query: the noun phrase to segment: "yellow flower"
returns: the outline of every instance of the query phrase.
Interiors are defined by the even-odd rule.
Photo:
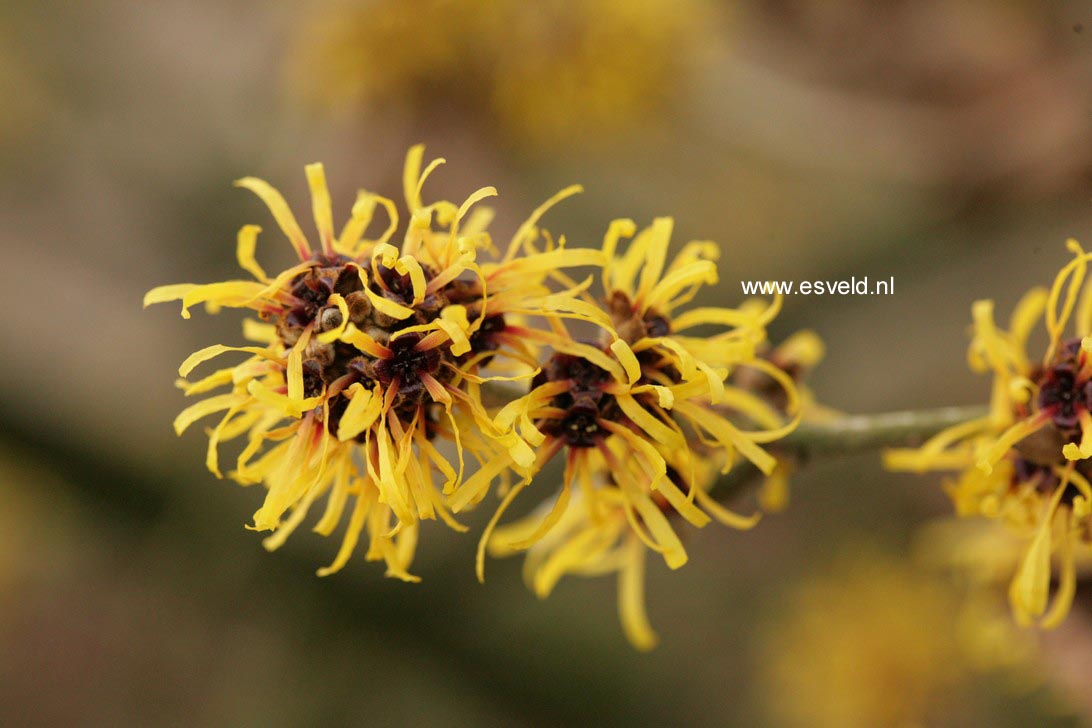
[[[244,335],[260,346],[210,346],[190,356],[179,369],[183,378],[203,362],[228,352],[248,353],[249,359],[193,382],[179,382],[187,395],[203,394],[223,385],[231,389],[186,408],[174,422],[179,434],[200,417],[225,412],[209,437],[208,468],[219,477],[218,444],[245,435],[248,439],[230,476],[242,484],[262,482],[269,491],[254,518],[254,529],[275,531],[264,543],[273,550],[298,526],[316,500],[326,498],[326,510],[314,530],[330,535],[352,501],[348,527],[334,564],[319,574],[335,572],[347,561],[363,529],[371,536],[366,559],[386,561],[389,574],[408,580],[420,520],[439,518],[460,531],[443,498],[462,481],[466,451],[479,461],[495,457],[497,452],[527,468],[535,455],[518,435],[497,430],[481,401],[479,370],[486,365],[525,367],[528,354],[510,322],[532,314],[551,320],[570,315],[567,295],[551,293],[547,275],[566,267],[599,264],[600,251],[557,249],[541,255],[517,255],[539,238],[538,219],[552,204],[580,190],[568,187],[537,210],[518,230],[503,256],[495,252],[486,228],[492,214],[474,205],[497,192],[489,186],[474,192],[460,206],[447,201],[422,204],[422,186],[442,158],[421,169],[423,147],[408,152],[403,189],[410,217],[398,248],[390,242],[399,228],[398,210],[392,200],[361,190],[344,227],[335,235],[331,201],[321,164],[306,167],[319,243],[313,247],[282,196],[265,181],[247,177],[236,183],[263,199],[301,262],[275,277],[268,276],[254,257],[259,227],[247,224],[238,234],[237,261],[255,280],[163,286],[147,293],[144,305],[181,299],[184,318],[197,303],[253,309],[260,319],[244,321]],[[377,238],[365,237],[377,210],[384,210],[388,223]],[[454,442],[457,460],[448,459],[432,442],[436,437]],[[483,250],[497,260],[478,261]]]
[[[983,676],[1011,673],[1025,685],[1034,678],[1033,646],[1020,636],[996,604],[978,595],[957,593],[947,583],[905,563],[858,548],[841,557],[829,568],[796,586],[784,601],[784,611],[772,618],[761,633],[758,682],[769,711],[779,725],[840,728],[948,724],[962,706],[950,700]],[[966,715],[955,723],[976,723]]]
[[[498,127],[509,139],[532,144],[564,144],[578,137],[617,135],[621,124],[634,124],[666,109],[686,73],[715,35],[714,6],[705,0],[590,0],[526,3],[513,0],[474,3],[434,0],[413,3],[382,0],[366,4],[332,1],[307,25],[298,43],[293,71],[294,93],[310,104],[404,106],[417,115],[449,114],[452,106]]]
[[[481,579],[486,545],[497,555],[533,548],[530,564],[536,591],[543,596],[561,573],[618,570],[623,581],[621,612],[627,634],[637,647],[649,648],[656,640],[644,617],[642,582],[644,547],[659,553],[670,568],[682,567],[688,557],[671,519],[678,517],[699,528],[715,519],[735,528],[752,528],[759,516],[744,517],[727,510],[709,495],[711,461],[721,462],[725,473],[742,457],[769,475],[777,462],[762,446],[789,433],[797,424],[799,405],[796,386],[788,374],[757,352],[765,342],[765,327],[780,309],[780,298],[767,306],[746,305],[738,309],[702,308],[679,311],[703,285],[716,282],[715,244],[691,241],[668,263],[672,220],[662,217],[638,233],[632,220],[612,222],[604,240],[603,300],[599,303],[583,292],[592,281],[575,284],[560,272],[553,277],[584,297],[581,307],[570,301],[573,313],[599,325],[600,338],[593,342],[576,341],[560,323],[549,331],[524,333],[552,351],[526,396],[501,408],[494,422],[502,430],[516,430],[541,452],[538,462],[530,470],[502,456],[464,482],[449,500],[455,512],[482,499],[506,463],[525,477],[508,492],[482,536],[477,569]],[[561,489],[548,511],[535,519],[494,533],[495,526],[514,498],[528,486],[539,465],[566,448],[567,464]],[[739,368],[753,368],[781,386],[785,400],[783,409],[725,380]],[[699,337],[688,332],[708,323],[722,328],[718,333]],[[625,253],[617,253],[621,240],[631,237]]]
[[[994,323],[992,300],[977,301],[972,308],[974,327],[968,358],[972,370],[993,374],[989,416],[946,429],[918,449],[889,451],[884,458],[889,469],[912,471],[947,470],[959,473],[946,487],[960,516],[980,516],[1001,520],[1025,537],[1027,544],[1008,593],[1015,617],[1023,624],[1037,623],[1048,628],[1060,624],[1070,609],[1075,589],[1075,550],[1092,544],[1092,521],[1089,517],[1092,498],[1092,408],[1092,337],[1092,287],[1085,282],[1090,256],[1073,239],[1067,245],[1075,256],[1058,274],[1050,290],[1034,288],[1018,303],[1007,330]],[[1047,351],[1040,361],[1027,356],[1027,340],[1042,317],[1048,338]],[[1052,605],[1049,600],[1053,561],[1057,561],[1060,573]],[[1068,338],[1066,332],[1071,322],[1075,331]]]

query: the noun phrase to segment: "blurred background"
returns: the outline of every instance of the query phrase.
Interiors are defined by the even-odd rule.
[[[170,423],[184,401],[172,384],[179,361],[199,347],[240,338],[237,314],[181,320],[174,305],[141,311],[141,295],[156,284],[235,278],[234,239],[240,225],[256,221],[271,231],[260,253],[269,270],[288,260],[264,208],[230,181],[250,173],[271,180],[306,215],[305,162],[325,161],[339,220],[361,185],[397,198],[404,151],[418,140],[449,161],[430,181],[426,198],[461,198],[486,183],[499,188],[497,235],[510,232],[537,203],[574,181],[587,192],[550,213],[547,226],[581,245],[596,245],[612,217],[676,216],[676,241],[711,238],[722,244],[721,281],[705,303],[737,303],[740,279],[895,278],[893,296],[790,297],[772,338],[808,325],[825,337],[829,354],[810,382],[822,402],[861,413],[986,401],[988,383],[966,372],[964,357],[970,302],[993,296],[1004,316],[1027,287],[1048,282],[1066,258],[1066,236],[1092,243],[1092,7],[1086,1],[778,0],[749,3],[666,0],[277,2],[15,2],[0,7],[0,311],[0,680],[0,723],[7,725],[575,724],[786,725],[1081,725],[1092,715],[1092,613],[1085,599],[1060,631],[1042,636],[1010,630],[1001,592],[973,593],[921,555],[922,530],[950,508],[932,480],[884,474],[874,454],[821,462],[793,479],[791,508],[747,534],[711,527],[687,537],[692,562],[677,573],[652,565],[647,602],[663,644],[649,655],[631,650],[616,621],[613,580],[566,580],[542,603],[521,584],[518,560],[491,562],[484,587],[473,579],[474,536],[425,527],[414,586],[388,580],[360,557],[331,579],[315,577],[337,546],[303,530],[272,556],[244,527],[261,496],[206,473],[200,433],[175,438]]]

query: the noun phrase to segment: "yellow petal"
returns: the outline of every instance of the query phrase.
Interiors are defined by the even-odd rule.
[[[1092,414],[1087,410],[1082,410],[1079,415],[1079,419],[1082,436],[1079,446],[1074,443],[1067,443],[1063,448],[1063,454],[1066,459],[1071,461],[1087,459],[1092,457]]]
[[[1059,584],[1049,611],[1045,614],[1040,624],[1045,629],[1053,629],[1060,625],[1068,615],[1072,605],[1076,591],[1076,567],[1074,553],[1074,541],[1077,536],[1071,532],[1073,526],[1067,525],[1061,539],[1060,566],[1061,571],[1059,579]]]
[[[1048,596],[1050,580],[1051,532],[1049,517],[1038,529],[1023,559],[1010,588],[1010,600],[1018,621],[1025,623],[1041,615],[1046,607]]]
[[[256,225],[245,225],[240,230],[237,237],[237,260],[241,268],[250,273],[258,280],[264,283],[268,283],[269,279],[265,271],[257,262],[255,257],[257,237],[261,231],[261,227]]]
[[[262,284],[252,281],[228,281],[224,282],[194,286],[182,296],[182,318],[190,318],[189,308],[197,304],[206,302],[222,306],[231,306],[238,307],[245,306],[259,297],[266,288]]]
[[[636,356],[626,342],[620,339],[616,339],[610,346],[610,348],[624,368],[629,384],[636,384],[641,375],[641,368]]]
[[[723,418],[699,406],[689,402],[677,402],[673,410],[685,416],[706,431],[727,449],[736,449],[765,474],[769,475],[777,463],[770,454],[763,450],[751,439]]]
[[[604,272],[604,278],[605,288],[610,289],[617,288],[607,280],[611,263],[613,263],[619,240],[633,236],[637,228],[636,223],[630,219],[615,219],[609,224],[607,232],[604,237],[603,254],[607,268]]]
[[[710,521],[709,517],[694,506],[693,502],[666,476],[666,462],[653,445],[623,426],[605,421],[604,425],[609,431],[625,440],[634,451],[641,454],[651,470],[645,472],[650,478],[645,486],[651,491],[659,491],[679,515],[695,526],[702,527]],[[631,478],[631,474],[625,470],[628,459],[622,470],[613,472],[614,478]]]
[[[555,269],[586,266],[602,266],[604,261],[601,250],[578,249],[560,249],[516,259],[509,262],[494,272],[491,277],[503,275],[514,280],[519,280],[530,273],[551,271]]]
[[[349,324],[342,336],[341,340],[352,345],[373,357],[382,359],[389,358],[392,354],[391,350],[378,342],[370,336],[356,328],[354,324]]]
[[[786,466],[779,461],[772,474],[765,479],[758,492],[758,501],[763,510],[772,513],[778,513],[785,510],[789,500],[788,474]]]
[[[460,223],[474,205],[484,199],[498,195],[497,189],[491,186],[487,186],[477,190],[468,197],[458,209],[451,227],[451,237],[454,239],[459,231]]]
[[[280,227],[295,249],[301,260],[306,260],[311,257],[312,252],[307,239],[282,195],[274,188],[263,180],[251,176],[235,181],[235,186],[247,189],[256,194],[268,207]]]
[[[180,300],[184,297],[184,295],[197,286],[194,284],[185,283],[187,284],[174,284],[156,287],[146,293],[143,300],[143,307],[146,308],[150,305],[158,303]]]
[[[412,214],[423,206],[421,199],[421,191],[426,180],[435,169],[447,161],[442,158],[433,159],[423,172],[420,172],[420,165],[423,158],[424,144],[418,144],[411,148],[406,159],[403,178],[404,192],[408,208]]]
[[[1068,239],[1067,248],[1077,256],[1059,272],[1049,293],[1046,309],[1046,324],[1050,340],[1050,347],[1043,361],[1049,363],[1057,349],[1069,317],[1075,306],[1077,297],[1085,276],[1089,256],[1085,254],[1076,239]],[[1061,312],[1058,311],[1058,303],[1067,278],[1069,282]]]
[[[376,196],[364,191],[359,191],[351,211],[350,219],[346,222],[338,239],[336,248],[340,252],[351,257],[355,257],[357,246],[362,236],[372,221],[377,203]]]
[[[1014,424],[998,437],[983,453],[977,463],[979,469],[988,474],[992,472],[993,467],[1014,445],[1028,436],[1036,432],[1049,422],[1049,418],[1041,415],[1022,420]]]
[[[302,359],[303,353],[309,342],[311,333],[310,324],[303,332],[290,352],[287,361],[286,369],[287,391],[287,398],[299,403],[304,397],[304,386],[302,366]]]
[[[191,383],[183,379],[176,380],[176,386],[183,390],[185,396],[190,396],[206,392],[233,381],[233,377],[237,368],[225,368],[217,371],[195,382]]]
[[[671,389],[665,386],[655,385],[642,385],[631,389],[631,393],[635,395],[653,391],[657,395],[659,407],[666,409],[671,409],[675,400],[675,394]]]
[[[650,228],[650,239],[645,254],[637,295],[643,299],[658,282],[663,272],[673,227],[673,219],[669,217],[655,218]]]
[[[352,384],[347,392],[351,397],[350,401],[343,414],[338,426],[337,437],[341,442],[352,439],[372,426],[379,417],[382,410],[382,399],[376,396],[372,390],[365,389],[359,382]]]
[[[710,261],[698,261],[670,273],[662,279],[648,295],[645,300],[646,306],[650,308],[660,308],[670,310],[672,299],[682,290],[692,285],[699,284],[714,284],[718,281],[716,265]]]
[[[464,328],[456,320],[442,318],[434,320],[434,324],[445,332],[451,342],[450,351],[454,356],[460,356],[467,353],[471,350],[471,345]]]
[[[525,479],[513,487],[509,491],[487,523],[478,544],[475,563],[475,572],[479,582],[484,584],[484,566],[486,547],[493,532],[504,513],[515,499],[530,482]]]
[[[247,384],[247,391],[256,399],[287,417],[300,418],[303,413],[321,404],[324,399],[320,396],[304,399],[295,399],[274,391],[258,380],[253,380]]]
[[[370,504],[370,499],[365,498],[363,494],[358,494],[354,508],[340,548],[333,562],[330,566],[318,569],[316,574],[321,577],[327,576],[337,572],[347,563],[353,552],[359,539],[359,535],[363,528]]]
[[[414,310],[382,296],[376,293],[366,286],[364,292],[375,308],[382,313],[398,320],[403,320],[410,317],[414,314]]]
[[[176,434],[180,435],[195,421],[215,412],[226,410],[238,404],[246,399],[245,395],[232,392],[211,397],[191,405],[183,410],[175,419],[173,424]]]
[[[313,214],[323,251],[328,254],[332,253],[334,248],[334,239],[332,205],[323,166],[320,162],[306,165],[305,171],[311,193]]]
[[[529,548],[542,539],[558,522],[564,514],[569,504],[572,489],[569,482],[565,482],[547,514],[530,534],[519,540],[508,541],[504,546],[507,550],[518,551]],[[494,545],[490,544],[492,550]]]
[[[317,483],[310,488],[293,508],[290,514],[276,529],[273,534],[263,539],[262,544],[265,549],[271,552],[279,549],[303,521],[316,497],[325,490]]]
[[[622,394],[616,394],[615,398],[623,413],[647,434],[658,442],[671,449],[678,450],[685,448],[685,441],[682,436],[646,409],[630,395]]]
[[[750,530],[761,520],[762,514],[757,512],[749,516],[740,515],[722,506],[703,489],[699,488],[695,490],[695,498],[699,505],[711,514],[713,518],[722,524],[738,530]]]
[[[312,530],[324,536],[329,536],[340,522],[349,493],[350,470],[353,464],[349,458],[343,458],[336,471],[324,513],[320,520],[316,523]]]
[[[277,360],[279,359],[267,349],[259,347],[233,347],[222,345],[214,345],[204,348],[190,355],[180,366],[178,371],[180,376],[185,377],[200,364],[224,353],[231,352],[244,352],[264,357],[268,359]]]
[[[509,456],[494,457],[482,465],[470,478],[463,482],[449,498],[449,506],[453,512],[458,513],[471,503],[477,503],[486,493],[493,480],[508,467],[513,463]]]
[[[218,424],[209,435],[209,441],[206,454],[206,468],[218,478],[222,477],[219,467],[218,456],[218,445],[223,437],[228,424],[235,415],[248,403],[245,398],[230,408]],[[253,421],[253,418],[242,418],[247,419]]]
[[[569,354],[586,359],[589,362],[611,374],[613,378],[619,382],[626,382],[626,373],[621,365],[615,360],[596,347],[576,341],[557,341],[554,345],[556,349],[562,353]]]
[[[248,318],[243,320],[242,329],[243,338],[253,342],[267,344],[272,343],[276,338],[276,328],[275,324],[265,323]]]
[[[533,211],[529,217],[517,230],[510,242],[504,259],[506,262],[512,260],[525,242],[529,242],[534,237],[534,230],[542,216],[552,207],[567,198],[583,191],[582,185],[572,185],[557,193]]]
[[[686,551],[674,530],[664,514],[647,496],[630,494],[630,499],[637,511],[648,528],[651,535],[662,551],[662,555],[666,564],[672,569],[678,569],[688,561]]]
[[[619,617],[627,638],[633,646],[642,651],[648,651],[656,646],[658,639],[649,622],[645,607],[644,581],[645,561],[645,552],[639,541],[631,540],[626,549],[625,565],[619,570],[618,601]]]

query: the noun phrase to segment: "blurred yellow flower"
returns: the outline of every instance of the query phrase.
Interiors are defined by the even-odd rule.
[[[34,135],[56,121],[62,111],[58,106],[58,101],[43,78],[44,71],[36,66],[31,59],[16,51],[17,46],[8,35],[9,30],[14,37],[15,32],[11,27],[0,28],[0,92],[7,101],[0,108],[0,154],[7,155],[25,148]]]
[[[714,38],[714,6],[705,0],[588,0],[527,3],[510,0],[466,4],[451,0],[347,2],[334,0],[325,5],[301,34],[292,71],[293,94],[311,105],[386,107],[403,105],[420,115],[448,114],[453,106],[495,124],[510,139],[532,145],[572,142],[577,137],[616,135],[623,126],[641,123],[668,107],[704,46]]]
[[[767,709],[778,725],[840,728],[963,724],[967,719],[950,697],[981,675],[1030,668],[1033,646],[1016,631],[1002,609],[978,595],[962,595],[904,561],[882,557],[860,549],[837,560],[829,570],[796,586],[779,614],[770,621],[761,636],[759,680]]]
[[[58,557],[66,551],[76,551],[75,542],[83,543],[73,535],[73,527],[77,520],[71,506],[61,494],[70,486],[45,467],[46,463],[33,456],[32,452],[13,447],[8,441],[0,441],[0,493],[4,506],[0,511],[0,629],[10,625],[4,620],[24,595],[27,579],[59,566]]]
[[[974,332],[968,355],[971,369],[994,375],[989,416],[946,429],[917,449],[891,450],[884,457],[889,469],[910,471],[955,470],[959,475],[946,486],[960,516],[980,516],[1001,520],[1026,538],[1026,546],[1008,592],[1015,616],[1023,625],[1036,621],[1043,627],[1057,626],[1067,615],[1074,595],[1076,550],[1092,546],[1092,484],[1092,358],[1092,287],[1084,283],[1090,256],[1073,239],[1067,243],[1075,258],[1061,269],[1050,289],[1033,289],[1018,303],[1007,331],[994,323],[992,300],[977,301],[973,306]],[[1027,356],[1027,340],[1042,316],[1048,338],[1047,352],[1039,362]],[[1049,604],[1053,560],[1058,562],[1059,576],[1053,604]],[[1067,337],[1066,332],[1072,321],[1075,331]]]
[[[494,532],[495,525],[516,496],[530,484],[535,468],[508,492],[483,535],[477,563],[480,578],[485,548],[498,556],[528,549],[528,578],[537,594],[544,597],[563,573],[620,573],[620,611],[627,636],[636,647],[650,649],[656,639],[643,613],[643,573],[646,548],[660,554],[670,569],[682,566],[689,558],[672,522],[681,519],[698,528],[715,519],[735,528],[752,528],[759,516],[742,517],[723,507],[708,493],[716,461],[725,473],[742,457],[770,475],[777,462],[762,446],[794,430],[799,418],[799,401],[793,377],[758,352],[765,346],[766,326],[780,310],[781,298],[766,306],[749,301],[739,308],[695,308],[680,312],[702,286],[717,282],[715,243],[691,241],[669,260],[672,219],[661,217],[640,232],[631,220],[615,220],[604,238],[603,301],[584,293],[591,280],[576,284],[560,272],[554,277],[584,299],[584,306],[571,309],[600,327],[598,341],[577,341],[560,322],[547,332],[523,332],[552,351],[528,394],[504,407],[494,420],[499,428],[513,428],[547,457],[567,449],[567,462],[562,487],[545,512]],[[464,482],[450,499],[455,512],[482,499],[505,463],[503,457]],[[781,388],[782,407],[725,380],[740,368],[754,369]],[[721,332],[698,337],[692,330],[705,325],[722,326]],[[631,238],[623,254],[618,250],[626,238]]]
[[[422,204],[422,186],[442,158],[421,169],[423,147],[408,152],[403,189],[410,217],[399,248],[389,242],[399,228],[398,210],[392,200],[361,190],[343,230],[335,235],[331,202],[321,164],[306,167],[320,246],[313,248],[281,194],[261,179],[245,178],[236,184],[256,193],[265,202],[299,257],[299,264],[271,278],[254,258],[259,227],[247,224],[239,233],[237,258],[253,279],[203,285],[182,284],[160,287],[147,293],[144,305],[181,299],[184,318],[195,304],[251,308],[261,319],[244,321],[244,335],[258,346],[210,346],[190,356],[179,369],[183,378],[206,360],[234,351],[250,355],[242,363],[218,370],[196,382],[179,381],[187,395],[203,394],[224,385],[230,390],[187,407],[174,421],[178,433],[208,414],[225,413],[209,434],[208,468],[219,477],[218,444],[245,435],[248,439],[230,476],[242,484],[262,482],[269,492],[254,518],[254,529],[274,531],[264,544],[276,549],[301,522],[316,499],[326,498],[326,511],[314,529],[326,536],[338,526],[347,507],[351,513],[341,549],[326,575],[343,567],[363,530],[369,534],[368,560],[385,560],[389,574],[408,581],[420,520],[439,518],[460,531],[444,500],[462,481],[466,453],[485,463],[503,453],[506,461],[529,467],[536,455],[519,436],[496,428],[480,399],[481,367],[503,361],[523,371],[529,354],[507,321],[534,314],[553,321],[580,303],[546,285],[547,276],[566,267],[599,264],[600,251],[556,249],[541,255],[518,255],[539,237],[538,220],[551,205],[580,190],[569,187],[541,207],[521,226],[503,255],[495,250],[486,228],[492,214],[474,205],[497,192],[491,186],[474,192],[460,206],[447,201]],[[378,209],[386,212],[387,226],[377,238],[364,237]],[[438,437],[452,442],[458,458],[446,457],[432,442]]]

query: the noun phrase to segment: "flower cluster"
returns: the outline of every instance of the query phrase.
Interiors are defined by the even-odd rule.
[[[998,518],[1027,539],[1008,593],[1015,617],[1025,625],[1036,621],[1043,627],[1057,626],[1068,613],[1075,593],[1077,549],[1092,544],[1092,360],[1092,286],[1085,282],[1090,255],[1073,239],[1067,245],[1075,257],[1061,269],[1050,289],[1034,288],[1019,301],[1006,330],[995,323],[992,300],[977,301],[973,307],[973,337],[967,357],[973,370],[994,375],[989,415],[945,429],[918,449],[889,450],[885,459],[889,469],[919,472],[942,469],[959,473],[946,487],[959,515]],[[1039,320],[1043,320],[1048,340],[1042,360],[1028,356],[1028,342]],[[1049,602],[1054,561],[1060,566],[1053,602]]]
[[[626,634],[637,647],[650,648],[656,639],[645,614],[643,588],[646,552],[655,551],[671,569],[684,565],[688,557],[675,525],[680,520],[699,528],[713,520],[744,530],[756,524],[759,515],[741,516],[721,506],[709,493],[717,467],[725,473],[743,458],[771,476],[778,461],[761,447],[789,433],[798,423],[800,406],[793,376],[761,353],[766,346],[766,326],[780,310],[780,298],[767,306],[751,302],[737,309],[713,307],[681,310],[705,284],[716,283],[718,246],[709,242],[690,242],[668,263],[672,219],[660,218],[639,233],[631,220],[616,220],[608,227],[603,246],[602,299],[585,301],[610,313],[594,338],[583,342],[561,327],[535,335],[550,351],[528,394],[504,407],[495,420],[502,427],[521,422],[523,436],[550,454],[566,451],[566,467],[561,490],[531,516],[494,531],[495,524],[518,493],[530,484],[526,479],[510,490],[482,537],[477,569],[481,578],[484,549],[501,556],[529,548],[524,574],[535,593],[545,597],[563,574],[619,573],[619,611]],[[451,506],[456,510],[482,499],[495,472],[484,468],[455,494]],[[756,391],[735,385],[729,380],[748,371],[776,387],[784,402],[781,410]],[[701,337],[691,333],[699,326],[714,326],[720,330]]]
[[[389,575],[413,582],[410,569],[422,521],[436,519],[464,531],[456,516],[495,492],[503,499],[480,540],[477,569],[481,578],[487,548],[498,555],[528,549],[527,573],[536,593],[544,596],[564,573],[619,573],[622,624],[634,645],[648,648],[655,640],[643,611],[644,554],[652,549],[673,569],[688,559],[677,529],[679,520],[700,528],[714,519],[736,528],[751,528],[759,516],[741,516],[720,505],[709,492],[717,474],[746,459],[770,476],[779,464],[762,446],[788,434],[800,419],[800,398],[793,376],[817,359],[817,342],[806,335],[771,352],[765,330],[782,304],[750,301],[737,308],[685,307],[703,286],[717,281],[715,243],[690,242],[669,259],[672,220],[660,217],[642,231],[629,219],[611,222],[601,249],[575,249],[538,227],[542,214],[580,187],[566,188],[533,212],[503,249],[496,248],[488,231],[491,213],[477,204],[496,190],[483,187],[461,203],[422,203],[422,186],[441,159],[422,169],[423,147],[413,147],[407,158],[403,184],[409,219],[401,233],[395,202],[361,190],[346,224],[335,234],[331,201],[321,164],[307,166],[318,245],[313,247],[280,193],[263,181],[249,177],[236,183],[263,199],[300,260],[280,275],[268,276],[255,257],[258,226],[244,226],[238,236],[237,261],[254,280],[164,286],[148,292],[144,304],[180,300],[184,318],[192,306],[251,308],[258,316],[243,323],[252,346],[210,346],[190,356],[179,369],[184,379],[199,365],[223,354],[246,353],[244,361],[180,385],[188,396],[226,389],[187,408],[174,421],[178,433],[206,415],[223,413],[209,433],[207,467],[220,476],[219,444],[245,438],[230,477],[242,484],[261,483],[268,491],[253,523],[271,550],[281,545],[318,502],[326,505],[313,530],[329,536],[350,513],[339,552],[322,576],[341,569],[364,534],[367,560],[383,560]],[[499,526],[503,513],[552,457],[565,452],[564,480],[539,516]],[[599,270],[603,291],[591,294],[596,276],[574,277],[573,269]],[[387,222],[376,238],[367,234],[380,210]]]
[[[179,369],[184,378],[206,360],[231,352],[249,353],[249,359],[193,382],[179,382],[187,395],[202,394],[224,385],[230,390],[187,407],[174,421],[179,433],[207,414],[225,413],[209,436],[207,467],[219,476],[218,444],[237,437],[248,438],[230,476],[242,484],[263,483],[269,492],[253,519],[256,530],[273,530],[265,545],[276,549],[301,522],[314,502],[326,497],[326,509],[314,530],[328,536],[349,508],[351,514],[340,552],[325,574],[343,567],[363,531],[369,536],[368,559],[384,559],[390,574],[407,579],[421,520],[440,518],[459,531],[444,498],[460,486],[468,454],[478,461],[494,459],[497,449],[509,448],[512,460],[529,467],[536,456],[516,434],[498,430],[482,404],[480,369],[488,363],[496,369],[524,370],[531,355],[512,323],[529,314],[551,320],[568,315],[565,306],[581,304],[545,285],[548,272],[599,262],[598,252],[558,249],[538,256],[515,256],[525,243],[540,235],[536,222],[549,206],[580,189],[565,189],[533,214],[510,241],[507,254],[490,263],[478,260],[480,250],[493,247],[486,229],[491,214],[474,204],[496,193],[492,187],[476,191],[460,205],[445,201],[423,205],[420,190],[441,159],[421,171],[423,147],[414,147],[407,158],[404,183],[409,218],[399,248],[390,243],[399,227],[398,209],[390,199],[360,191],[346,225],[335,235],[329,194],[321,164],[306,168],[320,246],[314,250],[282,196],[266,182],[248,177],[236,183],[263,199],[300,259],[299,264],[271,278],[254,259],[259,227],[250,224],[239,231],[238,262],[255,280],[163,286],[147,293],[145,304],[181,299],[184,318],[197,303],[253,309],[259,318],[244,321],[244,336],[260,345],[240,347],[213,345],[190,356]],[[377,238],[365,237],[377,210],[386,212],[387,225]],[[440,439],[454,443],[454,456],[435,445]]]

